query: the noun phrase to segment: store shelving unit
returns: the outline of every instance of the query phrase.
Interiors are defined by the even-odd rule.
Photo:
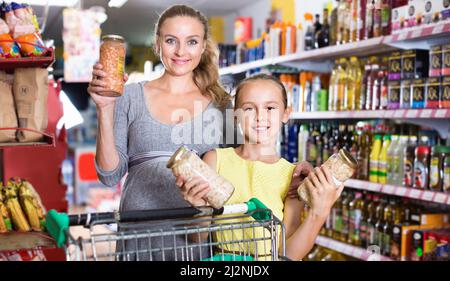
[[[329,61],[338,57],[363,56],[386,53],[400,48],[405,49],[417,48],[422,49],[427,49],[432,45],[450,42],[450,37],[445,35],[450,35],[450,21],[434,24],[421,26],[411,29],[403,30],[396,34],[378,37],[345,44],[325,47],[308,51],[302,51],[298,53],[282,56],[272,57],[222,68],[219,71],[219,75],[234,74],[261,67],[278,64],[295,67],[302,69],[315,70],[322,69],[322,72],[329,69],[330,64]]]
[[[16,68],[33,67],[46,68],[52,65],[55,60],[54,48],[48,48],[48,52],[47,52],[46,56],[40,57],[36,57],[14,58],[0,58],[0,70],[3,70],[9,72],[13,71]]]
[[[359,247],[347,244],[327,237],[322,236],[318,236],[315,242],[318,245],[344,254],[358,259],[367,261],[368,260],[391,261],[393,260],[388,257],[382,255],[370,256],[373,254],[369,250]]]
[[[319,119],[319,120],[324,119],[446,119],[450,118],[450,109],[400,109],[396,110],[384,110],[362,111],[333,111],[311,112],[295,112],[291,114],[291,119],[306,119],[310,120]]]
[[[439,192],[405,187],[386,184],[375,183],[361,180],[350,179],[345,182],[345,186],[356,189],[385,194],[392,195],[414,199],[437,203],[441,204],[450,205],[450,194]]]

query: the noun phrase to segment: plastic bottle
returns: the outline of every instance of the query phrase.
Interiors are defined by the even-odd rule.
[[[347,243],[352,244],[358,246],[362,245],[360,236],[361,232],[361,222],[363,214],[364,201],[362,197],[362,193],[357,192],[354,199],[349,204],[350,217],[349,222],[349,233]]]
[[[378,219],[377,208],[380,204],[379,199],[379,195],[375,195],[371,198],[373,199],[372,201],[368,203],[367,210],[368,214],[367,227],[367,241],[366,248],[369,246],[373,245],[377,245],[378,241],[377,236],[376,226],[375,226]]]
[[[310,13],[305,13],[304,17],[305,19],[306,24],[306,29],[304,38],[305,42],[305,50],[310,50],[314,49],[314,34],[313,19],[313,15]]]
[[[367,39],[374,37],[373,35],[374,15],[375,5],[374,0],[367,0],[366,11],[365,16],[366,14],[365,21],[365,34],[364,38]]]
[[[346,94],[347,88],[347,77],[346,70],[345,68],[347,64],[347,60],[344,58],[339,59],[339,63],[337,71],[337,97],[335,94],[335,98],[336,106],[337,111],[341,111],[345,110],[345,106],[344,108],[345,102],[345,97],[348,95]]]
[[[392,141],[387,151],[387,157],[386,161],[387,167],[387,183],[390,184],[395,185],[395,184],[394,155],[395,151],[398,146],[400,142],[400,139],[398,135],[393,135],[392,137]]]
[[[345,242],[349,241],[348,240],[349,229],[350,211],[350,203],[353,199],[353,195],[350,193],[342,202],[342,227],[341,232],[340,241]]]
[[[311,94],[311,99],[310,110],[311,112],[315,112],[319,111],[319,92],[321,89],[321,84],[320,77],[319,75],[315,75],[313,79]]]
[[[386,134],[383,138],[383,142],[382,149],[381,149],[378,161],[378,183],[385,184],[387,183],[387,154],[389,147],[391,143],[391,136]]]
[[[378,163],[382,145],[382,140],[381,135],[375,135],[374,142],[371,150],[370,157],[370,165],[369,180],[372,182],[378,182]]]
[[[296,51],[297,53],[301,52],[305,50],[305,46],[304,31],[301,23],[299,23],[296,30]]]
[[[342,204],[343,200],[347,197],[347,192],[344,190],[342,194],[337,200],[333,206],[332,210],[331,210],[333,239],[338,240],[339,240],[341,236],[342,226]]]
[[[338,12],[339,0],[336,0],[337,4],[335,6],[332,10],[330,16],[330,45],[332,46],[337,44],[337,40],[338,24]]]
[[[392,184],[399,186],[403,185],[404,167],[404,152],[406,147],[408,143],[408,136],[404,135],[403,135],[401,136],[400,137],[399,142],[393,153],[393,162],[392,169],[393,167],[392,176]]]
[[[335,60],[334,65],[335,65],[333,69],[332,70],[329,82],[328,102],[328,111],[336,111],[335,106],[335,97],[336,93],[335,92],[337,88],[337,70],[338,60]]]
[[[379,109],[380,103],[381,93],[381,89],[382,73],[379,69],[379,65],[377,64],[373,64],[372,67],[372,71],[371,75],[373,83],[372,86],[372,98],[371,103],[369,109],[374,110],[375,110]]]
[[[292,124],[289,129],[288,140],[288,159],[286,159],[292,163],[294,163],[298,161],[298,140],[299,126],[296,124]]]
[[[298,135],[298,160],[299,162],[308,160],[307,159],[307,143],[309,135],[308,128],[308,126],[304,124],[303,123],[300,127],[300,129]]]
[[[360,92],[360,97],[358,110],[365,110],[366,108],[366,103],[367,95],[369,88],[368,82],[369,82],[371,71],[371,64],[366,64],[364,67],[364,73],[361,81]]]
[[[382,35],[382,17],[381,12],[382,14],[381,4],[381,0],[376,0],[374,1],[374,5],[373,30],[373,37],[378,37]]]
[[[345,106],[346,110],[355,110],[359,108],[362,74],[360,65],[357,57],[351,57],[349,66],[347,70],[348,83],[347,86],[347,95],[346,102]]]

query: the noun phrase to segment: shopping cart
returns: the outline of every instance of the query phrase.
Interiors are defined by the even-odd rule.
[[[210,207],[192,207],[172,209],[99,213],[92,213],[76,215],[69,215],[50,210],[46,219],[47,230],[56,241],[59,247],[64,247],[67,255],[67,260],[133,260],[218,261],[266,261],[289,260],[285,256],[285,227],[262,202],[254,198],[243,204],[227,205],[220,209],[214,209]],[[71,235],[70,228],[82,225],[89,229],[88,236],[75,238]],[[117,224],[118,231],[108,230],[105,225]]]

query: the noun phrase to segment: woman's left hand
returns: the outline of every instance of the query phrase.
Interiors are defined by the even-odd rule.
[[[304,161],[303,162],[297,163],[293,173],[290,186],[288,192],[287,196],[290,198],[299,198],[299,196],[297,192],[297,190],[300,185],[301,181],[303,181],[309,174],[311,172],[314,170],[313,166],[308,162]]]
[[[336,186],[330,171],[326,166],[322,166],[314,169],[305,180],[306,187],[308,188],[311,198],[310,198],[312,206],[310,210],[312,213],[320,218],[326,218],[329,214],[332,207],[341,194],[344,188],[344,185]]]

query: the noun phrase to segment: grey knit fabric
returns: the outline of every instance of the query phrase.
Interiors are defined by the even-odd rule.
[[[183,144],[197,152],[201,155],[208,151],[223,145],[224,141],[225,123],[224,112],[216,108],[211,102],[202,114],[196,116],[190,121],[175,126],[161,123],[152,116],[148,109],[144,95],[143,82],[127,85],[123,95],[116,100],[114,119],[114,133],[115,143],[120,159],[118,167],[112,171],[104,171],[96,165],[97,173],[101,182],[109,186],[116,185],[128,171],[128,175],[122,191],[120,206],[120,211],[129,210],[160,209],[190,206],[183,198],[178,188],[175,184],[175,179],[170,169],[166,167],[168,156],[179,148]],[[185,237],[177,237],[175,242],[171,236],[164,241],[160,238],[156,238],[151,241],[147,239],[139,239],[138,248],[132,240],[124,244],[117,243],[118,251],[126,250],[132,252],[139,250],[146,251],[150,242],[152,249],[163,245],[167,247],[174,244],[182,245],[186,244]],[[154,260],[163,260],[162,253],[154,253],[152,257],[144,252],[138,257],[132,254],[125,259]],[[164,260],[175,260],[174,251],[167,250],[164,254]],[[176,259],[181,259],[185,253],[177,253]],[[129,168],[129,162],[139,163]],[[150,158],[141,157],[150,154]],[[137,158],[137,161],[130,161]]]

